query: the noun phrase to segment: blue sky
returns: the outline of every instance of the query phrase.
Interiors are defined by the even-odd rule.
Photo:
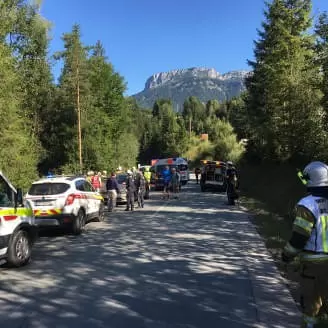
[[[253,59],[253,42],[257,37],[257,29],[261,27],[265,7],[264,0],[92,0],[44,0],[41,12],[43,16],[52,23],[50,53],[61,50],[63,46],[61,39],[62,34],[70,31],[74,23],[80,24],[82,33],[82,41],[88,45],[93,45],[98,39],[102,42],[106,50],[106,54],[116,70],[123,76],[127,84],[127,94],[130,95],[143,90],[146,79],[155,73],[168,71],[173,69],[195,67],[203,67],[214,68],[221,73],[241,69],[248,69],[247,59]],[[315,18],[321,11],[328,11],[328,0],[313,0],[313,13]],[[56,64],[53,69],[56,78],[60,73],[60,65]]]

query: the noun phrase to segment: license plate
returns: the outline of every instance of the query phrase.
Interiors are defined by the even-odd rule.
[[[35,206],[52,206],[53,204],[53,202],[51,201],[36,201],[35,204]]]

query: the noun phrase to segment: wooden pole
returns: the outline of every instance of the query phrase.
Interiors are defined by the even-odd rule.
[[[82,154],[82,143],[81,124],[81,116],[80,99],[80,95],[79,76],[79,69],[77,66],[77,107],[78,125],[78,138],[79,156],[79,161],[80,173],[81,175],[83,171]]]

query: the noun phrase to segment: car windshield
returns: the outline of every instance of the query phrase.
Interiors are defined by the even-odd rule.
[[[170,168],[168,169],[177,168],[176,165],[158,165],[156,166],[155,167],[155,171],[158,173],[162,173],[162,172],[166,167],[167,166]]]
[[[125,182],[126,182],[127,176],[128,175],[117,175],[117,177],[116,177],[119,184],[121,184]]]
[[[30,195],[55,195],[63,193],[67,191],[70,187],[70,185],[65,183],[37,183],[32,185],[28,193]]]

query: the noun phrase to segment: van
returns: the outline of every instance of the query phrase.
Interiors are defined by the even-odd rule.
[[[156,190],[160,190],[164,188],[164,182],[162,176],[162,172],[167,165],[171,169],[176,168],[180,175],[180,181],[181,185],[186,185],[189,180],[189,173],[188,162],[185,158],[177,157],[175,158],[166,158],[162,159],[152,160],[153,165],[151,168],[152,175],[151,184]]]
[[[219,161],[202,160],[200,185],[201,189],[203,192],[209,189],[225,192],[227,187],[226,174],[227,166],[225,162]]]

